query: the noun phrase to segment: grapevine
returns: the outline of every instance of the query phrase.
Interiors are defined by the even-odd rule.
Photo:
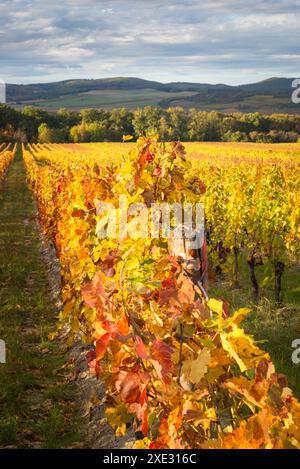
[[[37,200],[41,221],[48,236],[54,241],[62,270],[64,308],[60,315],[61,323],[68,322],[71,328],[70,344],[80,333],[82,341],[92,346],[87,358],[91,370],[105,383],[107,419],[118,435],[123,435],[130,424],[137,433],[136,447],[165,448],[300,448],[300,407],[282,375],[276,373],[270,358],[240,326],[249,311],[246,307],[232,313],[221,299],[207,298],[186,272],[184,259],[172,255],[168,238],[135,238],[128,235],[123,238],[98,238],[97,233],[108,224],[108,213],[97,214],[98,203],[110,203],[118,210],[119,196],[125,194],[129,203],[190,202],[205,200],[208,224],[214,241],[221,237],[229,248],[246,249],[251,252],[252,243],[256,243],[255,235],[244,228],[251,215],[259,223],[262,235],[267,229],[254,213],[255,189],[250,184],[242,195],[238,176],[230,184],[236,165],[223,170],[208,163],[193,168],[181,144],[160,145],[155,139],[141,138],[131,152],[119,161],[103,162],[83,153],[74,161],[61,146],[44,146],[22,147],[30,184]],[[287,248],[292,254],[297,251],[299,236],[297,221],[300,213],[287,210],[285,204],[282,211],[289,221],[283,238],[267,251],[267,241],[259,241],[256,248],[260,255],[280,256]],[[267,175],[267,182],[280,178],[276,170]],[[296,187],[289,186],[289,202],[297,195]],[[284,215],[280,212],[271,225],[276,227]],[[242,217],[236,205],[237,200],[246,209]],[[245,177],[249,177],[247,168],[238,165]],[[287,175],[295,169],[287,166]],[[261,170],[259,164],[251,174]],[[135,226],[133,217],[128,226]]]

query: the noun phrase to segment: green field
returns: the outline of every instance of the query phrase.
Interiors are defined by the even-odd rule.
[[[56,111],[62,108],[67,108],[76,111],[85,108],[99,108],[108,109],[124,107],[128,109],[135,109],[151,105],[155,106],[172,107],[180,106],[186,108],[194,107],[206,111],[214,110],[222,112],[254,112],[259,111],[266,114],[272,114],[274,109],[283,113],[295,112],[295,105],[292,111],[286,97],[260,96],[251,96],[235,102],[229,102],[221,101],[213,104],[206,102],[189,100],[190,96],[194,96],[198,93],[192,91],[172,92],[160,91],[151,89],[133,90],[113,90],[109,89],[66,95],[56,98],[50,99],[19,102],[14,107],[21,108],[25,105],[32,105],[39,108],[51,111]]]
[[[86,93],[80,93],[75,95],[65,96],[58,98],[46,100],[28,102],[25,104],[30,104],[40,108],[55,110],[66,107],[75,110],[88,107],[91,108],[95,107],[111,109],[109,108],[124,107],[133,109],[150,105],[157,105],[164,100],[186,98],[195,94],[194,92],[170,92],[142,89],[144,90],[108,90],[94,91]]]
[[[265,114],[273,114],[277,112],[284,113],[290,113],[297,114],[300,110],[294,105],[285,97],[279,97],[268,95],[253,95],[236,101],[226,102],[225,100],[221,100],[218,102],[210,103],[205,100],[201,101],[201,99],[196,102],[183,99],[177,99],[176,97],[169,102],[170,106],[179,106],[187,108],[195,107],[204,111],[209,111],[213,110],[230,113],[237,112],[249,113],[252,112],[259,112]]]

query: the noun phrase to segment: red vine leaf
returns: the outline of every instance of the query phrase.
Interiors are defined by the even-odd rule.
[[[82,295],[84,300],[86,304],[92,308],[101,308],[103,303],[102,304],[102,300],[106,300],[107,298],[103,285],[103,275],[101,272],[97,272],[94,277],[91,283],[87,284],[86,286],[82,288]]]
[[[149,359],[150,357],[145,346],[145,345],[140,337],[137,337],[136,340],[137,344],[136,345],[136,351],[138,356],[143,359]]]
[[[133,372],[127,372],[121,371],[116,382],[116,388],[119,393],[122,400],[127,403],[135,403],[139,401],[141,393],[140,388],[141,383],[140,378],[138,374]]]
[[[170,376],[174,368],[172,360],[173,349],[169,345],[164,342],[160,340],[156,340],[152,345],[151,351],[152,361],[159,375],[163,380],[166,384],[170,383]]]

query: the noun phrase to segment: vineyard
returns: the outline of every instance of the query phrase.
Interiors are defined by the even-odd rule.
[[[300,405],[273,357],[244,328],[248,317],[253,314],[242,296],[236,309],[226,300],[233,290],[240,297],[244,288],[251,291],[251,306],[257,305],[264,294],[265,283],[269,281],[273,313],[283,309],[289,293],[283,276],[298,270],[300,257],[300,145],[238,145],[161,143],[154,137],[139,139],[137,143],[49,144],[22,145],[22,153],[29,186],[37,205],[39,220],[45,236],[53,242],[61,269],[63,305],[57,327],[50,337],[55,342],[68,327],[68,347],[80,338],[87,348],[86,358],[90,372],[106,387],[105,411],[107,420],[118,437],[133,429],[135,436],[134,447],[158,449],[221,448],[300,448]],[[171,216],[171,230],[166,234],[161,230],[158,236],[140,236],[142,228],[151,233],[152,226],[146,210],[156,205],[193,205],[203,203],[205,216],[204,241],[200,249],[189,248],[184,229],[180,248],[174,238],[174,221]],[[1,146],[0,151],[0,179],[4,175],[18,149]],[[120,237],[122,216],[120,197],[126,198],[128,216],[125,234]],[[261,280],[260,270],[267,268],[271,278]],[[110,222],[114,219],[116,231],[110,231]],[[221,284],[228,292],[217,294]],[[299,321],[299,304],[294,317]],[[111,206],[111,211],[98,209]],[[299,334],[295,325],[294,338]]]
[[[4,177],[5,173],[7,170],[15,155],[17,146],[16,144],[12,149],[12,146],[10,145],[1,144],[0,147],[0,182],[3,177]]]

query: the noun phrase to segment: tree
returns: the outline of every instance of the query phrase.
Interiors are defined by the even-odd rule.
[[[38,131],[38,139],[39,143],[63,143],[66,139],[64,129],[54,128],[49,128],[47,124],[43,123],[39,126]]]
[[[168,125],[168,140],[172,141],[176,140],[180,140],[185,141],[188,139],[188,116],[185,110],[181,107],[173,107],[167,109],[166,118]]]
[[[81,122],[87,124],[95,122],[105,122],[109,120],[110,116],[110,112],[105,110],[99,109],[95,109],[91,108],[89,109],[84,109],[80,111],[79,116],[81,120]]]
[[[80,114],[77,113],[73,111],[71,111],[65,108],[60,108],[57,112],[58,123],[60,128],[65,127],[65,128],[69,128],[80,123]]]
[[[109,120],[110,122],[109,130],[109,134],[112,140],[121,140],[123,135],[131,135],[134,133],[133,120],[133,112],[125,109],[124,107],[119,109],[114,109],[111,111]]]
[[[191,110],[191,117],[189,125],[189,136],[191,140],[196,141],[220,141],[222,137],[222,114],[214,111],[208,113],[195,110]]]
[[[70,137],[71,141],[75,143],[84,142],[90,142],[89,133],[87,128],[87,124],[83,123],[77,125],[72,127],[70,130]]]
[[[145,135],[150,132],[159,133],[160,123],[161,118],[164,114],[162,109],[152,106],[148,106],[144,108],[136,110],[134,114],[133,125],[136,136]]]

